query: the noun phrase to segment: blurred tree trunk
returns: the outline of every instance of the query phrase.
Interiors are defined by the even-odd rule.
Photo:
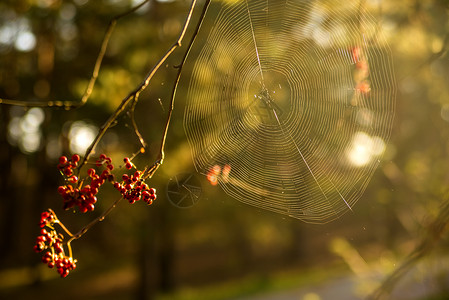
[[[0,142],[2,146],[0,149],[0,171],[1,169],[0,186],[1,191],[0,198],[0,235],[2,240],[0,248],[0,265],[3,267],[9,262],[15,261],[11,257],[15,252],[14,242],[14,237],[17,236],[16,231],[15,220],[17,220],[17,206],[18,201],[15,197],[14,189],[15,185],[11,175],[11,168],[13,159],[18,153],[17,149],[10,146],[7,140],[7,129],[10,119],[9,114],[10,108],[4,105],[0,110],[1,119]]]
[[[139,278],[140,280],[136,299],[145,300],[153,299],[158,291],[166,293],[174,290],[175,286],[174,272],[173,268],[175,256],[174,230],[171,211],[167,200],[161,197],[158,201],[157,206],[151,207],[143,223],[143,235],[140,241],[140,252],[138,264],[140,274]]]

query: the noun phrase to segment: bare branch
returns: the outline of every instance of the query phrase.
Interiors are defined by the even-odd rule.
[[[143,81],[130,93],[124,98],[119,106],[113,114],[109,118],[100,129],[98,134],[92,143],[87,150],[81,163],[79,169],[83,167],[92,154],[94,149],[102,138],[106,132],[111,126],[117,118],[125,109],[131,101],[137,102],[141,92],[147,88],[151,80],[155,74],[164,63],[167,59],[176,49],[176,48],[180,47],[186,31],[190,23],[191,18],[196,4],[196,0],[193,0],[186,19],[181,32],[178,38],[174,44],[169,48],[163,56],[150,71],[145,77]]]
[[[138,101],[134,101],[129,111],[130,116],[132,125],[135,133],[139,140],[139,141],[143,148],[147,148],[147,144],[143,138],[139,130],[135,120],[135,109],[137,102]]]
[[[177,89],[182,72],[182,70],[188,55],[198,34],[203,22],[206,13],[210,4],[210,0],[206,0],[203,9],[200,19],[190,40],[189,44],[180,64],[176,67],[178,70],[177,76],[175,80],[173,88],[165,126],[160,146],[158,159],[153,167],[149,169],[149,171],[146,175],[147,178],[151,178],[163,161],[165,156],[164,150],[168,131],[174,106],[174,103]]]
[[[100,131],[93,142],[87,150],[85,155],[79,166],[78,171],[85,164],[93,152],[93,150],[98,144],[100,140],[122,112],[130,105],[131,118],[135,132],[139,140],[143,147],[138,152],[133,155],[133,159],[139,153],[143,153],[146,143],[140,133],[134,119],[134,109],[140,94],[149,84],[151,79],[159,68],[162,66],[165,61],[173,52],[176,48],[180,47],[188,27],[197,1],[193,0],[187,17],[182,30],[176,42],[171,46],[160,60],[147,75],[140,85],[133,91],[129,95],[124,98],[119,106],[116,110],[109,118],[101,128]],[[156,162],[150,167],[146,167],[143,172],[142,178],[146,179],[152,177],[163,161],[164,155],[164,147],[174,105],[174,100],[178,84],[180,79],[182,68],[195,40],[201,26],[210,3],[210,0],[206,0],[206,2],[196,28],[187,48],[180,65],[177,66],[178,70],[177,76],[174,85],[168,114],[163,135],[159,156]],[[124,198],[122,197],[113,202],[111,206],[98,217],[80,230],[75,234],[71,236],[67,243],[69,246],[72,241],[81,237],[92,227],[103,220],[118,204]]]

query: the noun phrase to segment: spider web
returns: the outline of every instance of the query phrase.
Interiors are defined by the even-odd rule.
[[[203,30],[192,52],[199,52],[192,70],[183,124],[192,150],[196,170],[221,186],[227,194],[245,203],[313,223],[324,223],[335,219],[351,209],[361,196],[374,172],[390,134],[394,113],[395,83],[389,50],[377,31],[377,23],[369,15],[360,13],[358,6],[349,3],[325,4],[319,1],[281,0],[231,0],[213,3],[206,16],[215,20],[208,32]]]

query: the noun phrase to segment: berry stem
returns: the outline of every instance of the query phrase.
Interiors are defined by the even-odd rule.
[[[72,249],[70,243],[72,240],[73,239],[69,239],[69,240],[66,245],[67,245],[67,248],[69,252],[69,257],[73,257]]]
[[[55,219],[54,223],[59,225],[67,234],[67,236],[68,234],[71,238],[73,235],[65,226],[57,217],[56,213],[51,209],[48,209],[49,212],[53,215]]]

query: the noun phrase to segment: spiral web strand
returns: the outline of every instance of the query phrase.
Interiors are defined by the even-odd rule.
[[[209,31],[203,30],[204,39],[199,38],[192,52],[199,52],[191,74],[184,119],[184,127],[193,152],[195,166],[199,172],[217,181],[227,194],[245,203],[313,223],[322,223],[334,220],[352,208],[361,196],[377,165],[390,134],[394,112],[395,84],[389,50],[377,31],[377,24],[369,15],[361,14],[356,5],[315,1],[287,0],[229,0],[215,3],[206,16],[215,20]]]

